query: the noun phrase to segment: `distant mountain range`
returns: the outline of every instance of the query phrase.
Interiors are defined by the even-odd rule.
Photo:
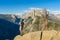
[[[14,23],[19,23],[20,21],[20,19],[23,19],[19,16],[21,15],[9,14],[0,14],[0,18],[7,20]]]
[[[27,17],[32,16],[33,19],[34,15],[42,16],[41,15],[42,13],[41,14],[42,10],[40,10],[36,8],[37,9],[32,10],[29,10],[25,13],[21,15],[15,14],[0,14],[0,18],[2,18],[12,22],[15,23],[16,19],[17,21],[16,16],[20,22],[19,18],[22,19],[20,18],[24,19],[29,18]],[[60,16],[59,12],[53,12],[49,11],[49,14],[48,19],[59,21],[60,21]],[[34,10],[35,10],[35,14],[34,14]]]
[[[42,10],[36,9],[35,10],[35,14],[34,14],[34,10],[30,11],[32,10],[27,11],[26,13],[22,15],[22,18],[28,18],[29,16],[34,17],[34,15],[40,16],[41,16],[42,12]],[[48,19],[58,21],[60,21],[60,16],[59,12],[53,12],[49,11]]]

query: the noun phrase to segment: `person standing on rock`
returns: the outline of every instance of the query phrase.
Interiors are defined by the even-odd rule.
[[[24,23],[23,18],[22,21],[20,23],[20,34],[23,35],[23,31]]]

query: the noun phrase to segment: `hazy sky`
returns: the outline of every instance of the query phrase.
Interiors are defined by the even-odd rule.
[[[26,10],[29,8],[44,8],[52,10],[60,10],[60,0],[0,0],[0,14],[5,13],[3,14],[9,13],[7,14],[12,13],[23,13],[25,9]]]

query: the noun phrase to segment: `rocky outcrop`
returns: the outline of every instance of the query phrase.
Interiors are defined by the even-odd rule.
[[[43,30],[42,36],[42,40],[60,40],[60,31],[51,30],[47,31],[48,30],[44,31]],[[19,35],[14,38],[14,40],[40,40],[41,36],[41,31],[36,31],[38,32],[31,32],[22,36]]]

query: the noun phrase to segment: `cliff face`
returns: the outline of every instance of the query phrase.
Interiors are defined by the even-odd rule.
[[[19,25],[13,23],[4,19],[1,19],[0,17],[0,40],[3,40],[8,39],[13,40],[14,37],[20,33],[19,29]]]
[[[41,31],[43,27],[43,29],[45,29],[44,25],[45,24],[41,22],[43,21],[40,20],[42,20],[41,16],[35,16],[35,18],[32,18],[31,16],[25,19],[24,31],[23,29],[25,35],[25,33],[27,33],[31,32],[32,30],[32,32],[37,31]],[[60,30],[60,25],[57,21],[49,20],[48,19],[49,29],[48,27],[49,30],[53,29],[56,30]]]

